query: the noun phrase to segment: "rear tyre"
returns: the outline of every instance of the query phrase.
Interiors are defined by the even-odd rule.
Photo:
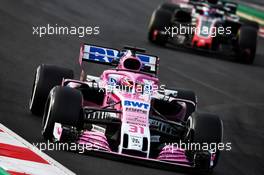
[[[216,145],[222,142],[223,132],[223,125],[221,120],[218,116],[210,114],[196,114],[188,118],[187,124],[190,128],[188,135],[189,141],[191,143],[200,143],[198,144],[202,145],[205,143],[209,145],[212,144]],[[219,151],[216,146],[215,150],[215,156],[213,161],[213,165],[210,165],[211,159],[209,152],[205,150],[197,151],[192,154],[195,163],[198,169],[199,168],[206,169],[210,171],[211,170],[216,166],[220,155],[220,151]],[[198,156],[199,154],[199,158],[198,160]]]
[[[258,22],[247,20],[243,22],[243,26],[246,26],[256,28],[254,29],[259,30],[259,26],[260,27]]]
[[[168,40],[169,36],[169,34],[165,34],[165,27],[169,28],[170,26],[171,28],[171,20],[172,14],[170,11],[161,9],[157,9],[159,10],[155,10],[152,15],[151,18],[149,25],[148,38],[149,41],[162,46],[166,44]]]
[[[240,29],[238,39],[238,52],[239,60],[244,63],[251,64],[254,62],[255,55],[256,53],[257,43],[258,31],[255,27],[247,26],[242,26]]]
[[[43,112],[48,95],[50,91],[54,86],[59,85],[62,83],[63,78],[67,78],[72,79],[73,77],[73,71],[69,69],[59,67],[51,65],[47,65],[43,64],[39,66],[38,67],[36,71],[32,89],[32,91],[29,103],[29,108],[32,114],[36,115],[40,115],[44,113]]]
[[[67,87],[65,87],[55,86],[51,91],[48,97],[43,116],[42,125],[42,134],[45,139],[50,140],[53,138],[53,131],[55,122],[67,125],[78,127],[80,127],[82,123],[82,117],[81,113],[82,109],[82,102],[83,98],[81,92],[78,90]]]
[[[160,5],[159,9],[167,10],[171,12],[172,13],[176,11],[178,8],[179,10],[179,6],[175,4],[169,3],[164,3]]]

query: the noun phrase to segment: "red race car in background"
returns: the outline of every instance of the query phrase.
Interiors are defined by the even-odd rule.
[[[241,62],[252,64],[254,60],[256,51],[259,25],[252,21],[241,20],[236,14],[237,4],[233,2],[210,0],[205,1],[183,0],[172,0],[161,4],[153,13],[150,20],[149,27],[148,38],[150,42],[163,46],[169,43],[177,46],[181,46],[201,49],[209,51],[223,52],[230,53],[234,53]]]

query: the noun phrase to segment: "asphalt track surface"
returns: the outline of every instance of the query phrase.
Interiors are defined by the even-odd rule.
[[[32,143],[43,142],[40,132],[41,119],[30,114],[28,110],[28,104],[33,78],[34,71],[39,64],[44,63],[54,64],[77,69],[77,59],[80,42],[86,42],[120,48],[126,44],[145,47],[149,53],[159,55],[161,59],[159,76],[162,82],[172,87],[179,87],[195,90],[199,98],[199,110],[212,112],[220,115],[224,123],[224,140],[232,143],[232,152],[223,152],[220,161],[213,174],[228,174],[243,175],[264,174],[264,152],[263,148],[264,142],[264,83],[263,79],[264,73],[264,40],[259,38],[257,56],[254,65],[246,65],[212,55],[197,54],[168,48],[163,48],[152,45],[146,40],[148,20],[154,8],[160,3],[156,0],[135,0],[131,1],[125,0],[99,0],[95,1],[81,0],[77,1],[73,0],[51,0],[41,1],[21,0],[15,1],[1,0],[0,5],[0,114],[0,122]],[[175,172],[149,168],[111,160],[59,151],[49,151],[48,154],[67,167],[78,174],[122,174],[126,175],[145,174],[153,175],[178,174]],[[53,24],[73,26],[100,26],[100,34],[96,36],[88,36],[84,38],[79,38],[75,36],[48,36],[40,38],[32,33],[32,26],[39,26],[49,24]],[[100,73],[101,69],[94,65],[89,67],[91,73]]]

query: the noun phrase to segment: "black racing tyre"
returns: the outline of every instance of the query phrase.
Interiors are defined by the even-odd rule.
[[[174,11],[180,8],[179,5],[174,4],[170,3],[166,3],[168,2],[161,4],[159,7],[159,9],[167,10],[173,13],[174,12],[176,12]]]
[[[63,78],[67,78],[72,79],[74,75],[73,74],[73,70],[52,65],[47,65],[43,64],[39,66],[38,67],[36,71],[34,80],[30,99],[29,104],[29,108],[32,114],[37,115],[41,115],[43,112],[45,106],[46,100],[50,91],[54,86],[59,85],[62,83]]]
[[[256,28],[249,26],[241,26],[238,37],[238,52],[239,60],[243,62],[243,63],[252,64],[254,61],[256,52],[257,44],[258,31]]]
[[[189,138],[189,142],[192,143],[196,143],[203,144],[205,143],[209,145],[212,144],[216,145],[217,144],[221,143],[223,140],[223,125],[221,119],[216,115],[214,115],[205,113],[203,114],[196,114],[190,117],[189,118],[186,125],[190,127]],[[208,169],[213,169],[217,164],[220,155],[220,151],[216,148],[215,157],[215,158],[213,162],[213,166],[211,168],[208,163]]]
[[[242,22],[242,26],[246,26],[256,28],[254,29],[259,30],[259,26],[260,27],[258,22],[247,20],[246,20]]]
[[[50,140],[53,138],[53,131],[55,122],[67,125],[78,127],[80,127],[82,123],[82,102],[83,98],[81,93],[79,90],[75,89],[69,87],[55,86],[50,92],[45,106],[42,123],[42,134],[45,139]]]
[[[149,25],[148,38],[149,41],[155,43],[155,44],[164,45],[167,43],[169,36],[169,34],[162,34],[159,32],[165,32],[165,27],[167,27],[167,28],[171,27],[171,21],[172,13],[169,11],[168,10],[158,9],[159,10],[155,10],[152,15],[151,18]],[[157,33],[154,37],[155,32],[157,32]]]

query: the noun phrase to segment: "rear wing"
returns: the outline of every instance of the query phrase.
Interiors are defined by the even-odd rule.
[[[227,10],[229,13],[236,14],[237,8],[238,8],[238,4],[236,2],[230,1],[224,1],[226,0],[222,1],[224,8],[225,8],[229,9]]]
[[[121,51],[116,49],[93,45],[86,44],[82,44],[80,49],[79,62],[82,67],[82,61],[89,62],[90,62],[112,66],[117,66],[119,62],[120,59],[124,53],[124,51]],[[150,73],[156,75],[158,71],[158,66],[159,58],[156,56],[146,54],[142,53],[136,53],[135,55],[140,59],[143,65],[141,69],[142,72]]]

